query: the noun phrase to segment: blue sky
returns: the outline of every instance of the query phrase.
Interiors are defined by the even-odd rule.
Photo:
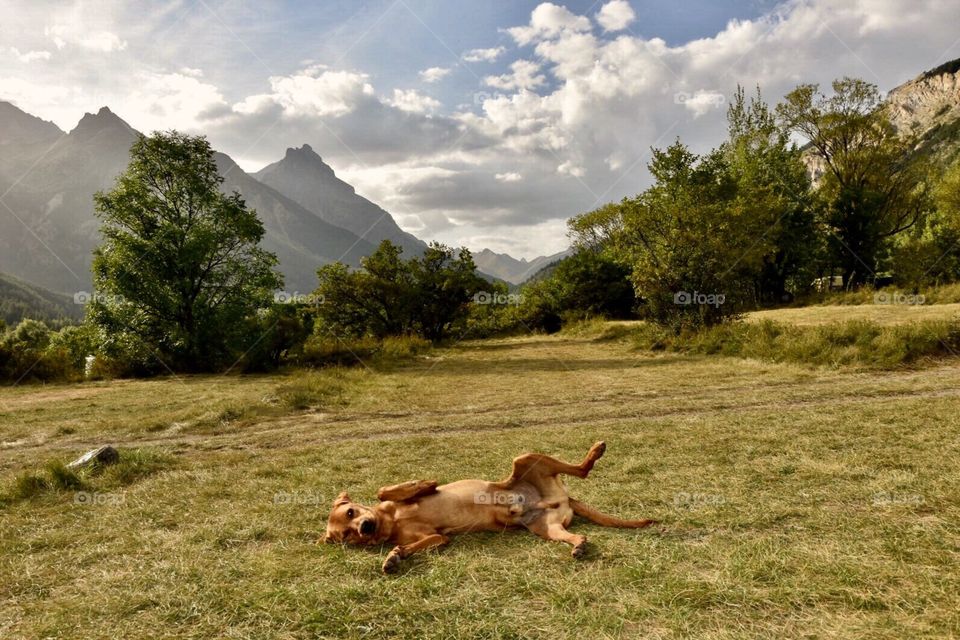
[[[176,128],[204,135],[250,171],[282,157],[286,148],[308,143],[357,191],[387,208],[402,226],[424,238],[531,257],[566,248],[565,219],[641,190],[650,182],[646,166],[651,146],[665,146],[678,137],[700,152],[723,140],[726,101],[738,85],[760,86],[771,103],[801,82],[827,83],[844,75],[859,76],[887,90],[946,60],[960,57],[960,4],[953,0],[766,0],[662,2],[631,0],[533,2],[506,0],[419,0],[247,2],[238,0],[156,0],[148,3],[113,0],[0,0],[0,97],[70,130],[84,113],[106,105],[138,129]]]

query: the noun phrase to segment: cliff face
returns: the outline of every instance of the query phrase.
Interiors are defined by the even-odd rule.
[[[925,140],[933,130],[960,119],[960,58],[924,73],[912,80],[897,87],[888,93],[887,100],[888,110],[892,123],[902,135],[913,135]]]

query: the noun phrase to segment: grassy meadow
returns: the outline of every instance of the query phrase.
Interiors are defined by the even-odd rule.
[[[557,335],[459,343],[397,363],[258,376],[198,376],[0,389],[0,638],[772,638],[940,638],[960,635],[960,376],[952,357],[889,370],[815,366],[640,349],[622,332],[603,337],[584,329]],[[586,560],[573,561],[568,547],[521,532],[463,535],[445,550],[415,556],[393,577],[379,572],[388,548],[360,549],[318,544],[332,497],[346,488],[357,501],[372,501],[377,487],[413,478],[498,478],[508,473],[513,456],[531,449],[578,461],[594,441],[603,439],[609,449],[588,480],[569,479],[571,494],[609,513],[660,519],[659,527],[634,532],[574,523],[592,542]],[[114,444],[125,460],[104,472],[72,474],[61,465],[98,444]]]

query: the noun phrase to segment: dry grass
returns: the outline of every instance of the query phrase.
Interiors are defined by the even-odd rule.
[[[907,304],[865,304],[858,305],[833,305],[800,307],[759,311],[747,314],[746,319],[752,322],[771,320],[799,326],[809,326],[857,320],[862,321],[871,321],[883,325],[903,324],[922,321],[957,320],[960,316],[960,304],[911,305]]]
[[[255,377],[211,377],[0,390],[0,487],[10,492],[24,474],[45,474],[48,461],[64,461],[103,441],[165,458],[149,472],[129,479],[82,474],[85,501],[78,503],[76,490],[57,486],[0,507],[0,638],[388,638],[504,637],[595,638],[946,637],[960,634],[960,441],[958,373],[952,365],[891,373],[821,370],[735,359],[635,353],[620,343],[567,336],[468,343],[440,350],[399,367]],[[661,519],[661,531],[622,531],[578,524],[594,545],[586,561],[572,561],[566,548],[521,533],[460,536],[449,549],[415,558],[397,576],[383,577],[378,569],[388,549],[352,549],[317,544],[331,497],[348,487],[355,498],[370,500],[378,486],[411,478],[500,477],[516,453],[533,449],[576,460],[598,438],[608,441],[608,453],[587,481],[570,480],[571,493],[611,513]]]

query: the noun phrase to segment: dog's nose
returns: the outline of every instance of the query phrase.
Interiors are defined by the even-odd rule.
[[[374,533],[376,529],[376,523],[372,520],[365,520],[361,522],[359,529],[361,534],[366,535],[370,535]]]

